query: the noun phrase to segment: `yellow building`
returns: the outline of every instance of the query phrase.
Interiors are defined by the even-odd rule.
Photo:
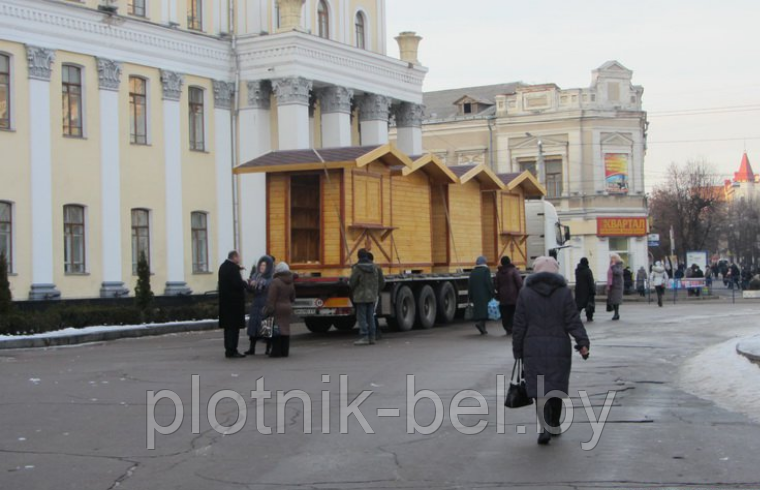
[[[167,295],[202,293],[216,289],[216,268],[232,248],[240,249],[248,266],[266,252],[264,176],[233,177],[232,168],[271,150],[387,144],[389,115],[419,112],[426,69],[415,59],[419,37],[408,32],[398,36],[403,61],[386,56],[385,9],[384,0],[0,0],[0,250],[9,258],[14,299],[35,299],[124,296],[134,289],[136,261],[143,252],[149,260],[154,289]],[[419,123],[398,129],[409,150],[420,141]]]

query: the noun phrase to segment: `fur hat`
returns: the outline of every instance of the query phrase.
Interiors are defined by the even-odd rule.
[[[541,273],[545,272],[549,273],[558,274],[559,272],[559,264],[555,259],[551,257],[541,256],[536,259],[534,263],[533,268],[535,273]]]
[[[279,262],[275,268],[275,273],[279,274],[291,271],[290,270],[288,264],[284,262]]]
[[[476,265],[480,266],[481,265],[487,265],[487,260],[485,256],[479,256],[476,261]]]

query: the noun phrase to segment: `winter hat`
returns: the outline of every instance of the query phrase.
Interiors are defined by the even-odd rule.
[[[551,257],[541,256],[536,259],[534,263],[533,268],[535,273],[548,273],[559,274],[559,264],[555,259]]]
[[[476,265],[480,266],[481,265],[487,265],[487,260],[485,256],[479,256],[476,261]]]
[[[281,263],[278,263],[275,269],[275,273],[279,274],[291,271],[288,265],[288,264],[284,262],[279,262]]]
[[[358,255],[359,260],[367,260],[369,257],[369,252],[365,249],[363,248],[359,250],[357,255]]]
[[[657,261],[655,264],[656,267],[662,267],[662,263],[661,261]]]
[[[505,256],[501,258],[501,265],[504,267],[506,267],[510,265],[511,263],[511,259],[507,256]]]
[[[580,262],[581,265],[588,266],[589,264],[589,263],[588,259],[584,257],[584,258],[581,259]]]

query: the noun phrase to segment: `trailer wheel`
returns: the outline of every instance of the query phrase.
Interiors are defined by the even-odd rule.
[[[395,306],[395,317],[393,324],[398,331],[408,331],[413,328],[416,318],[416,304],[414,296],[411,289],[407,286],[403,286],[397,291]]]
[[[452,322],[456,316],[457,310],[457,291],[451,282],[445,282],[440,285],[437,291],[437,309],[438,323],[445,324]]]
[[[435,324],[437,312],[436,296],[432,287],[427,284],[420,289],[418,298],[417,298],[418,324],[423,329],[431,329]]]
[[[356,324],[356,316],[349,316],[347,317],[339,317],[334,319],[333,324],[337,330],[342,331],[349,331],[353,330]]]
[[[332,319],[326,318],[322,318],[306,317],[304,321],[308,330],[313,333],[325,333],[329,331],[332,325]]]

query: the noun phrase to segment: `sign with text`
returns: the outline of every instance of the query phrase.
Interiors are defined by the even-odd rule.
[[[629,155],[624,153],[604,153],[606,191],[611,194],[628,194],[628,177]]]
[[[640,218],[597,218],[597,235],[601,237],[642,237],[647,235],[647,219],[642,217]]]

